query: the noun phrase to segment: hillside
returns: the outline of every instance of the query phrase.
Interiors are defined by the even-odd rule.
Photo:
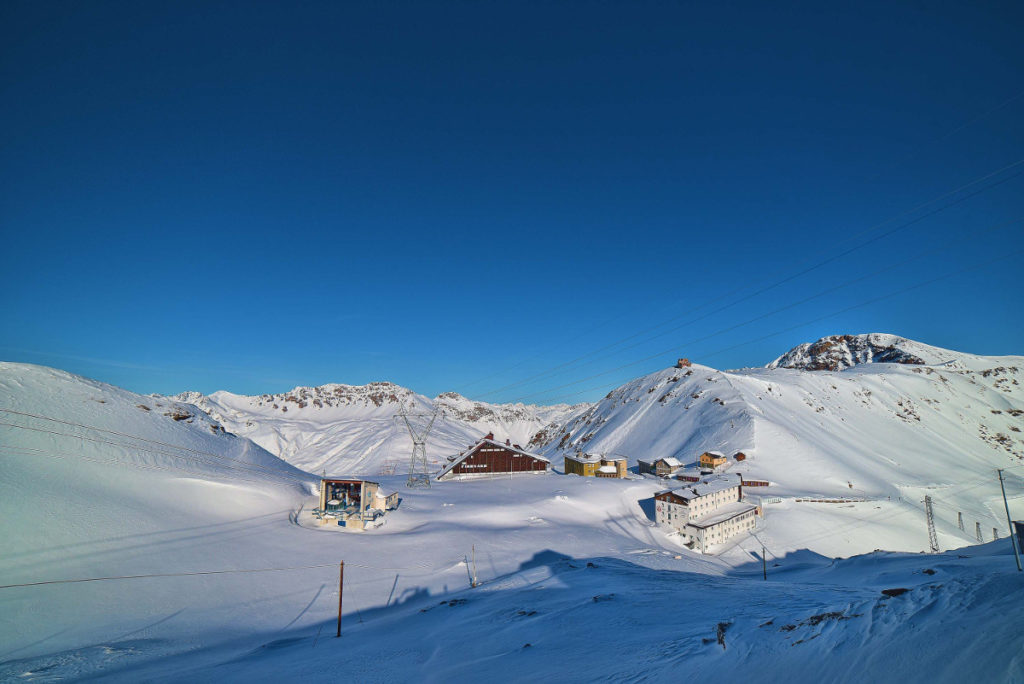
[[[432,400],[393,383],[379,382],[360,386],[330,384],[317,387],[298,387],[288,393],[247,396],[220,391],[207,396],[192,392],[181,393],[171,399],[196,405],[231,432],[248,438],[297,467],[316,473],[379,475],[393,465],[401,472],[405,472],[411,451],[411,441],[403,424],[396,419],[403,404],[411,413],[428,414],[436,408],[443,412],[428,440],[428,458],[438,464],[488,433],[525,445],[545,426],[563,421],[586,406],[559,405],[547,407],[519,404],[491,404],[470,400],[453,392],[443,393]]]
[[[744,681],[755,671],[759,680],[770,682],[1019,682],[1024,674],[1017,645],[1024,606],[1005,599],[1023,587],[1006,545],[989,544],[962,554],[931,555],[876,553],[828,565],[819,558],[804,559],[801,568],[776,569],[766,583],[754,562],[720,577],[612,557],[569,558],[554,550],[539,551],[513,571],[471,590],[420,596],[385,609],[366,610],[340,640],[318,637],[316,624],[284,634],[266,633],[259,648],[213,648],[167,660],[116,669],[119,680],[177,681],[183,674],[202,677],[215,670],[224,682],[278,681],[314,678],[343,660],[347,671],[364,673],[359,681],[488,682],[518,680],[521,673],[543,673],[540,679],[564,681]]]
[[[1012,650],[1021,610],[1003,599],[1022,588],[1006,540],[942,556],[879,552],[835,563],[830,557],[876,547],[918,547],[924,535],[920,511],[901,512],[899,504],[870,500],[841,506],[784,501],[770,505],[754,536],[741,536],[709,556],[690,551],[651,521],[651,496],[665,485],[652,477],[628,481],[555,475],[436,484],[427,490],[405,490],[402,476],[378,477],[386,490],[401,492],[401,503],[380,529],[362,533],[312,524],[312,479],[184,402],[144,396],[56,370],[19,364],[0,364],[0,539],[0,680],[221,681],[281,681],[322,673],[343,659],[360,680],[494,681],[518,666],[539,667],[550,676],[568,680],[675,677],[682,667],[695,676],[735,678],[754,669],[770,681],[874,680],[894,681],[925,672],[939,681],[959,681],[968,673],[991,682],[1024,677]],[[667,392],[713,387],[720,401],[678,410],[732,416],[737,439],[759,438],[763,419],[742,408],[744,383],[699,366],[673,383],[667,370],[660,392],[625,385],[618,409],[655,399],[621,436],[640,441],[657,410],[680,396],[657,400]],[[758,443],[749,465],[787,473],[786,460],[811,459],[818,469],[825,460],[809,451],[771,455]],[[793,374],[805,380],[886,370],[881,364],[835,373],[759,370],[751,378]],[[344,639],[335,640],[338,567],[345,560]],[[989,404],[1008,393],[982,385],[972,373],[940,384],[967,382]],[[696,429],[703,440],[733,434],[711,418]],[[796,384],[771,380],[773,390],[800,403]],[[944,656],[945,645],[954,640],[977,657]],[[925,383],[928,368],[914,366],[907,379]],[[805,479],[783,485],[792,493],[817,484]],[[761,580],[762,542],[767,548],[769,581]],[[596,641],[586,624],[601,624],[606,641]],[[958,471],[944,462],[935,479]],[[965,541],[943,529],[942,542]],[[472,572],[479,576],[480,588],[467,588]],[[684,610],[664,612],[665,606],[679,601]],[[882,589],[908,589],[888,599]],[[452,635],[475,634],[468,644]]]
[[[24,364],[0,363],[0,455],[4,466],[0,472],[0,498],[4,503],[3,537],[7,561],[19,568],[23,563],[11,559],[40,553],[39,560],[62,558],[61,552],[40,550],[41,538],[53,549],[87,547],[92,541],[127,534],[144,536],[147,530],[164,529],[167,519],[181,521],[275,509],[309,494],[314,479],[251,442],[224,430],[223,426],[190,405],[141,395],[54,369]]]
[[[700,365],[658,371],[617,388],[590,409],[581,413],[550,439],[543,452],[556,459],[575,450],[624,455],[633,462],[671,456],[690,463],[703,451],[745,452],[747,460],[733,467],[747,479],[771,481],[771,487],[747,490],[775,500],[765,508],[772,523],[767,534],[782,549],[812,548],[840,556],[877,548],[916,550],[927,549],[922,500],[926,494],[934,498],[941,547],[948,548],[976,542],[975,523],[980,523],[984,538],[992,539],[992,528],[1006,525],[995,468],[1012,468],[1007,477],[1019,477],[1024,451],[1024,357],[984,357],[938,349],[892,336],[867,335],[832,338],[796,348],[766,368],[720,371]],[[850,499],[840,504],[811,504],[797,499]],[[835,364],[846,370],[803,370]],[[962,511],[967,529],[959,530],[957,513]]]

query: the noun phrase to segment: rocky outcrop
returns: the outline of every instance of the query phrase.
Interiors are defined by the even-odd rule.
[[[852,335],[847,334],[824,337],[812,343],[801,344],[769,364],[767,368],[789,368],[813,371],[840,371],[860,364],[871,363],[893,363],[917,365],[924,365],[926,361],[906,349],[909,341],[898,336],[878,334]]]

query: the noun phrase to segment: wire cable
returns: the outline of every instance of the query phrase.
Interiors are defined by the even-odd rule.
[[[748,340],[707,354],[703,354],[701,358],[707,358],[730,351],[746,345],[761,341],[819,322],[864,306],[912,291],[961,274],[975,270],[1000,261],[1021,255],[1024,250],[1018,250],[993,259],[980,262],[907,287],[898,289],[827,314],[781,329],[769,334]],[[576,381],[518,398],[517,402],[533,396],[544,395],[555,390],[568,387],[664,356],[677,347],[675,346],[667,350]],[[598,386],[570,393],[550,397],[545,401],[553,401],[605,388],[619,386],[620,382],[606,383]]]
[[[739,299],[686,322],[672,329],[677,330],[725,310],[798,278],[846,256],[855,251],[913,225],[942,211],[1024,174],[1024,168],[1011,175],[893,228],[864,242],[816,263]],[[560,370],[598,353],[610,349],[660,328],[683,317],[683,314],[616,341],[524,379],[475,396],[484,397],[527,384],[536,379],[549,376]],[[963,191],[1024,164],[1024,158],[982,176],[959,187],[856,234],[850,239],[855,239],[879,230],[889,223]],[[712,302],[719,301],[745,289],[750,286],[743,286],[705,303],[701,308]]]

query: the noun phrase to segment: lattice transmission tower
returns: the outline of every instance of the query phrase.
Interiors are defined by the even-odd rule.
[[[407,487],[430,487],[430,474],[426,454],[426,442],[437,418],[442,415],[440,409],[434,409],[432,413],[409,413],[404,405],[399,413],[395,416],[395,420],[402,419],[410,435],[413,445],[407,482]],[[425,427],[417,429],[411,419],[426,419]]]
[[[932,498],[927,494],[924,499],[927,525],[929,538],[930,553],[939,553],[939,546],[936,533],[934,519],[932,504]]]

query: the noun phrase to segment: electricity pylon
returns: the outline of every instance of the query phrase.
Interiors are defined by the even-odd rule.
[[[407,483],[407,487],[430,487],[430,476],[426,456],[426,441],[436,419],[441,413],[439,409],[435,409],[431,414],[409,414],[403,404],[401,411],[394,418],[401,418],[408,430],[412,440],[413,446]],[[417,430],[409,418],[429,418],[424,428]]]
[[[936,533],[932,505],[932,500],[930,496],[926,495],[924,500],[929,539],[930,551],[931,553],[935,553],[939,552],[939,546]]]

